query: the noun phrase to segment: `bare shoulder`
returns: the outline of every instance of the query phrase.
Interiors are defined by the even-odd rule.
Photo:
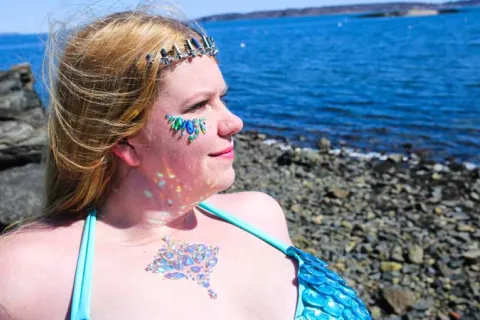
[[[68,244],[69,239],[65,237],[65,230],[33,229],[8,234],[0,237],[0,320],[9,319],[29,319],[39,315],[45,310],[41,306],[43,298],[48,303],[48,299],[58,297],[58,293],[62,291],[68,292],[69,288],[64,285],[73,277],[76,261],[69,261],[76,256],[75,252],[66,252],[67,245],[71,248],[80,244]],[[68,296],[66,301],[58,301],[58,303],[68,303]]]
[[[207,202],[215,206],[258,228],[272,236],[287,244],[291,244],[291,240],[288,231],[286,219],[283,210],[277,201],[272,197],[266,193],[254,191],[241,192],[228,194],[218,194],[208,199]]]

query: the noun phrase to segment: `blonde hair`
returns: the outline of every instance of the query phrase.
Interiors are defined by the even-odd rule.
[[[145,58],[148,53],[154,53],[154,57],[159,57],[161,48],[171,49],[174,43],[183,43],[189,38],[195,37],[200,41],[201,33],[183,21],[139,11],[125,11],[98,19],[70,34],[63,50],[59,50],[59,40],[52,37],[45,56],[50,57],[48,65],[50,97],[48,131],[48,143],[46,163],[45,202],[41,218],[49,220],[73,219],[85,217],[88,209],[101,203],[108,193],[108,187],[115,172],[115,162],[111,150],[114,145],[123,139],[136,134],[144,126],[149,111],[160,90],[165,68],[156,58],[151,66]]]

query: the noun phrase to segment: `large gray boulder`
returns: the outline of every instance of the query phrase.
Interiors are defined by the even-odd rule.
[[[0,170],[4,170],[12,167],[23,165],[30,162],[39,162],[46,142],[46,117],[44,109],[40,100],[33,88],[34,78],[31,71],[30,65],[26,64],[13,66],[10,70],[0,72]]]
[[[41,201],[44,169],[40,163],[43,155],[47,139],[46,126],[46,115],[40,99],[33,88],[34,80],[30,65],[26,64],[14,66],[9,70],[0,72],[0,232],[2,225],[7,225],[22,219],[38,215],[41,209]]]
[[[0,171],[0,225],[8,225],[22,219],[36,216],[41,213],[42,198],[43,194],[44,170],[44,166],[40,164],[32,163],[21,167],[12,168],[8,170]]]

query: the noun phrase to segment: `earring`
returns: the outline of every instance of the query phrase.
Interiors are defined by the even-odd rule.
[[[186,120],[180,117],[171,116],[167,114],[165,117],[171,125],[171,129],[175,131],[180,131],[181,136],[183,137],[185,130],[189,136],[188,139],[189,142],[193,142],[198,136],[201,131],[204,135],[206,132],[205,122],[206,118],[202,118],[189,120]]]

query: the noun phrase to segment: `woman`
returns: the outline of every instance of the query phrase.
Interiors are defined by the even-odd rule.
[[[71,36],[59,61],[51,95],[45,212],[38,225],[4,237],[0,243],[0,319],[314,319],[368,319],[369,315],[361,302],[339,277],[326,269],[324,263],[292,247],[283,212],[275,200],[263,193],[253,192],[218,195],[233,183],[234,135],[242,129],[242,121],[228,110],[222,99],[227,94],[227,87],[215,59],[217,49],[213,40],[180,21],[138,12],[123,12],[95,21]]]

